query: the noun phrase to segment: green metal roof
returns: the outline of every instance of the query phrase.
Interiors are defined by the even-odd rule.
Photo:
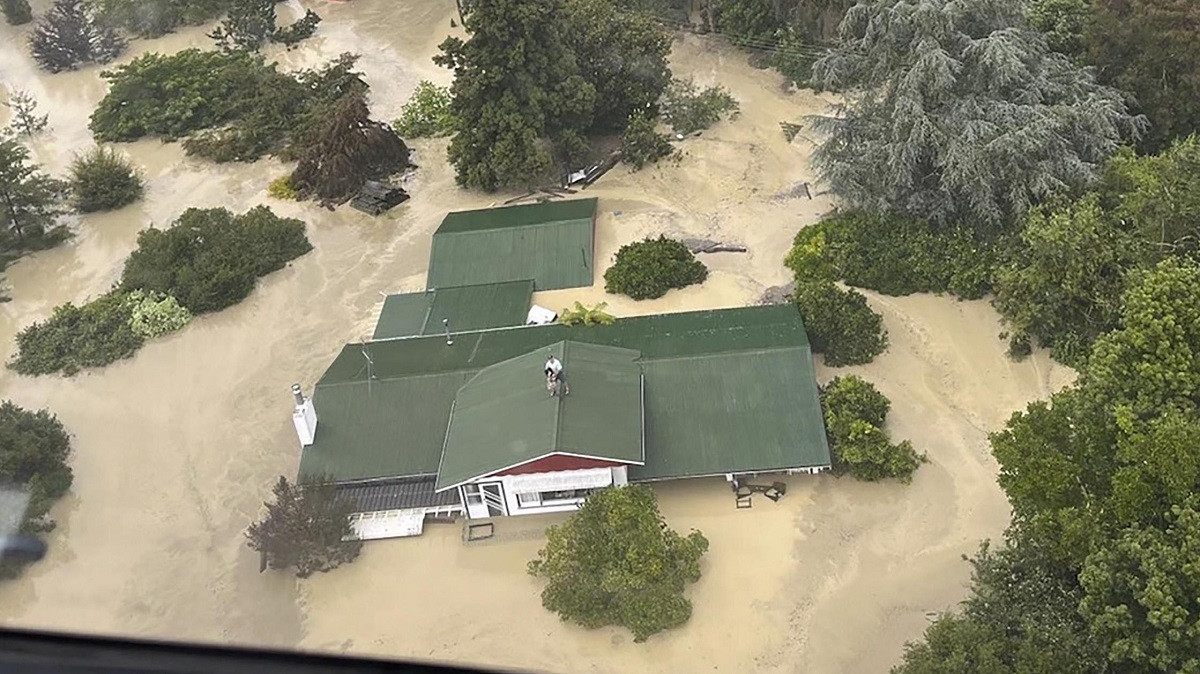
[[[381,339],[440,334],[444,332],[443,319],[449,319],[450,332],[457,332],[523,325],[528,316],[533,290],[533,281],[529,279],[505,283],[444,287],[413,293],[387,295],[372,339]]]
[[[509,206],[454,212],[449,213],[443,220],[436,233],[447,233],[507,228],[548,223],[579,220],[591,221],[594,217],[597,203],[597,198],[589,198]]]
[[[453,406],[435,488],[440,490],[557,452],[640,464],[643,449],[640,353],[632,350],[575,342],[560,342],[482,369],[458,391]],[[565,378],[572,386],[570,396],[549,396],[542,371],[548,353],[553,353],[564,365]]]
[[[645,379],[645,466],[630,470],[632,479],[650,480],[678,476],[760,471],[830,465],[809,345],[799,313],[792,304],[624,318],[609,326],[527,326],[456,334],[451,345],[438,335],[367,343],[375,378],[368,392],[363,345],[347,345],[318,382],[314,399],[319,419],[314,445],[304,449],[301,473],[327,472],[336,476],[391,477],[437,465],[446,436],[449,413],[458,389],[443,380],[455,374],[459,387],[483,368],[567,341],[639,350]],[[392,403],[375,403],[370,413],[364,411],[388,379],[406,381],[409,388]],[[572,379],[572,364],[564,359],[573,398],[584,395],[585,380]],[[606,425],[604,433],[627,432],[637,419]],[[364,401],[355,407],[351,398]]]
[[[496,283],[532,279],[538,291],[589,286],[593,283],[594,259],[594,218],[596,199],[588,199],[454,213],[448,215],[433,237],[427,281],[428,288]]]

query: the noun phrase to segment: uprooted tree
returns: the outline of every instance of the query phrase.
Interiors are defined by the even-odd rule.
[[[684,624],[691,616],[692,604],[684,595],[685,586],[700,579],[700,560],[708,547],[708,540],[697,530],[683,537],[668,527],[658,508],[653,491],[645,485],[605,489],[590,495],[576,514],[562,524],[547,529],[547,545],[529,565],[529,574],[549,581],[542,593],[543,605],[564,619],[591,628],[617,624],[630,629],[639,643],[657,632]]]
[[[264,555],[269,566],[274,569],[294,568],[297,577],[305,578],[317,572],[325,572],[356,559],[363,543],[355,537],[349,518],[353,511],[353,504],[338,495],[335,484],[321,478],[304,478],[296,484],[281,476],[273,487],[274,502],[265,503],[267,514],[263,519],[250,525],[246,533],[249,547]]]
[[[350,199],[362,186],[366,180],[384,177],[408,165],[409,149],[389,125],[371,119],[363,93],[355,91],[345,96],[305,151],[290,178],[290,184],[303,196],[313,196],[325,203],[336,204]]]

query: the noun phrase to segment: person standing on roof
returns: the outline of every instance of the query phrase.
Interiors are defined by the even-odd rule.
[[[549,353],[544,369],[551,395],[555,395],[555,387],[561,383],[563,395],[569,394],[569,386],[564,375],[562,362],[557,359],[553,353]]]

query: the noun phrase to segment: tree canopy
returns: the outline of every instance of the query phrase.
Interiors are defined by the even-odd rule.
[[[68,236],[65,228],[56,225],[56,218],[63,212],[62,202],[65,186],[41,171],[39,167],[30,161],[28,150],[14,138],[0,137],[0,240],[0,248],[6,259],[22,251],[35,250],[56,244]]]
[[[125,49],[126,44],[113,29],[97,21],[84,0],[55,0],[53,6],[38,22],[29,38],[32,56],[41,67],[53,73],[76,69],[88,63],[105,63],[112,60]]]
[[[355,537],[348,517],[354,512],[353,504],[338,495],[335,484],[321,478],[305,478],[297,485],[280,476],[273,488],[274,501],[265,503],[267,513],[263,519],[250,525],[246,533],[249,547],[265,556],[268,565],[273,569],[293,568],[297,577],[304,578],[318,572],[326,572],[357,559],[363,542]]]
[[[692,604],[684,595],[685,586],[700,579],[700,560],[708,547],[708,540],[697,530],[683,537],[668,527],[659,511],[653,491],[645,485],[638,485],[595,491],[566,522],[547,529],[547,544],[529,565],[530,574],[548,581],[542,593],[543,605],[564,619],[591,629],[612,624],[629,628],[639,643],[661,630],[682,626],[691,616]]]
[[[1028,208],[1057,192],[1082,189],[1094,180],[1097,165],[1114,152],[1123,140],[1136,137],[1145,123],[1129,113],[1120,92],[1095,83],[1090,72],[1049,49],[1043,35],[1027,28],[1019,4],[979,0],[872,0],[853,6],[840,26],[840,44],[813,66],[813,81],[822,88],[847,92],[847,105],[835,115],[816,120],[829,135],[815,152],[815,164],[836,193],[851,206],[869,211],[894,211],[926,219],[940,226],[957,223],[994,231],[1006,227]]]
[[[50,508],[71,486],[73,477],[67,459],[71,450],[69,436],[60,421],[47,410],[28,411],[6,400],[0,403],[0,479],[6,486],[27,490],[29,498],[20,527],[20,533],[28,534],[49,531],[55,523],[47,517]],[[0,561],[0,578],[13,578],[20,572],[22,564],[11,560]]]
[[[491,191],[504,187],[519,187],[557,179],[560,168],[577,165],[589,152],[591,134],[622,130],[633,112],[650,113],[670,79],[665,59],[670,43],[658,25],[642,15],[616,11],[607,0],[499,0],[475,5],[465,19],[469,39],[447,38],[434,61],[455,70],[451,108],[457,124],[448,152],[460,185]]]

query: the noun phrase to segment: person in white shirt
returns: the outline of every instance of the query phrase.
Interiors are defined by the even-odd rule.
[[[564,396],[569,394],[569,386],[563,373],[563,365],[551,352],[548,356],[544,369],[545,374],[549,384],[561,384]],[[550,395],[554,395],[553,389]]]

